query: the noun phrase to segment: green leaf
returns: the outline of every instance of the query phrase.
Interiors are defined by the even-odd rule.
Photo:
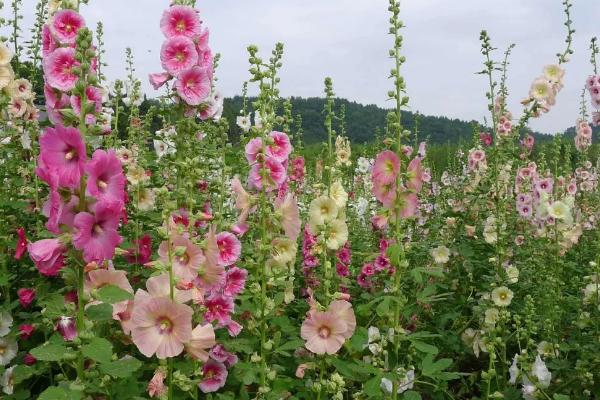
[[[13,370],[13,382],[14,384],[18,384],[24,381],[29,378],[35,373],[35,369],[29,366],[23,365],[17,365]]]
[[[42,392],[38,398],[38,400],[69,400],[69,394],[64,388],[60,387],[49,387],[43,392]]]
[[[120,288],[120,287],[112,285],[108,285],[101,288],[96,292],[95,297],[96,299],[105,303],[112,304],[132,299],[133,295],[127,291]]]
[[[375,377],[367,381],[364,385],[363,390],[365,394],[369,397],[381,398],[382,391],[381,388],[381,376],[375,376]]]
[[[434,355],[438,354],[439,351],[437,347],[417,340],[413,340],[412,343],[415,348],[420,351],[426,353]]]
[[[89,344],[82,345],[82,352],[84,356],[100,363],[107,363],[111,362],[112,356],[112,350],[113,346],[109,341],[103,338],[98,338],[96,337],[91,340]]]
[[[411,390],[404,393],[403,399],[408,400],[420,400],[422,399],[421,395],[417,392]]]
[[[89,306],[86,310],[86,315],[90,320],[99,321],[107,321],[112,320],[113,314],[113,308],[111,304],[105,303],[100,303],[102,304],[97,304]]]
[[[112,376],[116,378],[126,378],[130,376],[143,365],[138,359],[132,358],[127,358],[123,359],[100,365],[100,369],[102,372]]]
[[[44,298],[44,299],[41,303],[44,308],[43,315],[50,319],[54,319],[59,317],[65,314],[65,301],[63,296],[57,293],[53,293]]]
[[[378,316],[384,316],[388,314],[390,306],[390,298],[391,297],[387,296],[383,298],[381,302],[377,305],[376,310]]]
[[[64,345],[60,344],[51,344],[47,343],[43,345],[35,348],[30,351],[30,352],[37,360],[42,361],[57,361],[61,360],[63,356],[68,350]]]
[[[278,351],[286,351],[295,350],[300,347],[304,345],[305,341],[301,339],[295,339],[297,340],[292,340],[285,343],[277,348]]]
[[[554,400],[570,400],[570,397],[567,395],[558,394],[554,394],[553,397]]]

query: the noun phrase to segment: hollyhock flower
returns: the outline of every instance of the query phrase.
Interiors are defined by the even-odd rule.
[[[331,222],[328,227],[329,228],[326,233],[326,244],[328,248],[332,250],[336,250],[343,246],[348,240],[348,227],[345,221],[341,219],[338,219]]]
[[[201,268],[198,272],[198,276],[199,286],[207,290],[211,290],[217,287],[221,287],[225,279],[225,271],[224,266],[219,263],[219,256],[220,252],[214,225],[209,230],[205,240],[204,249],[205,262],[203,263]]]
[[[234,353],[228,352],[222,344],[218,344],[211,349],[209,354],[211,359],[219,362],[224,364],[228,369],[234,365],[238,363],[238,358]]]
[[[305,347],[310,351],[316,354],[335,354],[342,346],[345,340],[345,335],[348,329],[346,322],[337,314],[331,311],[321,312],[322,311],[311,310],[301,326],[301,336],[306,342]]]
[[[134,292],[132,287],[127,278],[126,272],[122,270],[106,269],[96,269],[88,273],[85,283],[85,291],[88,295],[93,290],[97,290],[105,286],[110,285],[116,286],[132,294]],[[127,300],[113,304],[113,318],[118,320],[118,315],[126,310],[127,306]]]
[[[197,106],[207,99],[210,94],[211,88],[210,76],[205,69],[195,66],[180,73],[175,84],[175,87],[178,95],[190,106]]]
[[[164,273],[150,278],[146,281],[146,286],[147,292],[143,290],[139,289],[136,292],[134,300],[135,302],[139,302],[153,298],[158,298],[162,297],[166,298],[170,298],[170,279],[168,273]],[[174,291],[174,300],[178,303],[185,303],[191,300],[192,296],[191,290],[182,290],[175,286]]]
[[[190,281],[194,279],[198,274],[198,270],[205,260],[203,253],[201,248],[193,243],[189,239],[178,235],[171,238],[170,242],[171,250],[169,251],[167,242],[162,242],[158,251],[161,261],[168,263],[172,261],[173,265],[173,271],[178,278]],[[175,254],[178,247],[181,254]],[[171,258],[169,261],[169,252]]]
[[[51,33],[49,26],[45,24],[42,29],[42,54],[44,58],[53,51],[57,48],[57,44]]]
[[[320,196],[312,201],[309,208],[309,217],[310,225],[319,226],[334,220],[338,214],[338,208],[334,200],[329,197],[325,196]],[[312,234],[316,234],[317,232],[310,231]]]
[[[287,177],[287,172],[285,167],[279,162],[272,158],[268,157],[263,164],[256,163],[252,167],[248,179],[248,183],[250,187],[257,190],[261,190],[264,183],[267,191],[275,189],[284,183]],[[263,178],[260,171],[264,168],[268,171],[266,176],[267,182],[263,182]]]
[[[23,255],[26,251],[28,246],[24,228],[18,228],[17,231],[18,239],[15,251],[15,259],[19,260]]]
[[[418,198],[416,194],[407,192],[400,193],[398,200],[398,209],[400,213],[400,218],[410,218],[415,216],[419,205]]]
[[[102,113],[103,94],[103,90],[100,88],[92,86],[88,86],[85,91],[86,93],[86,105],[88,106],[93,105],[92,113],[88,113],[86,117],[90,120],[95,122],[95,118],[94,114]],[[81,115],[81,108],[82,100],[80,96],[72,95],[69,99],[70,104],[73,110],[77,115]]]
[[[219,256],[218,261],[219,265],[226,266],[232,265],[238,260],[241,253],[241,245],[240,241],[236,237],[236,236],[229,232],[220,232],[217,236],[217,242],[219,250]]]
[[[122,203],[116,202],[103,201],[96,204],[94,208],[94,214],[87,212],[81,212],[75,216],[74,225],[77,231],[73,237],[73,244],[76,249],[83,251],[84,260],[87,262],[109,260],[114,256],[115,248],[122,242],[122,238],[117,232],[122,207]]]
[[[387,183],[381,183],[378,181],[374,181],[372,190],[374,195],[376,199],[382,203],[383,207],[390,208],[396,199],[397,193],[397,187],[395,182]]]
[[[21,306],[24,308],[28,308],[34,300],[36,296],[36,292],[35,289],[31,288],[20,288],[17,292]]]
[[[301,223],[298,205],[294,196],[288,193],[283,199],[279,198],[275,199],[275,210],[281,217],[281,224],[286,235],[291,241],[296,241],[301,230]]]
[[[189,306],[177,303],[165,297],[155,298],[151,297],[136,303],[131,318],[131,334],[133,342],[146,357],[151,357],[155,354],[160,359],[178,356],[183,350],[185,345],[192,337],[192,317],[193,311]]]
[[[55,328],[61,335],[65,341],[72,341],[78,334],[76,326],[76,320],[72,317],[61,316],[56,324]]]
[[[203,365],[202,370],[203,377],[202,381],[197,385],[203,393],[209,393],[214,392],[218,390],[224,386],[228,375],[228,372],[225,366],[221,363],[213,360],[209,360],[208,362]]]
[[[55,13],[50,22],[49,23],[49,30],[56,40],[63,44],[74,44],[79,30],[85,26],[85,22],[82,16],[72,9],[64,9]]]
[[[184,71],[189,69],[196,65],[198,58],[198,54],[196,50],[194,42],[189,38],[181,36],[176,36],[165,41],[162,45],[160,55],[162,67],[173,76],[177,76]]]
[[[163,73],[155,73],[149,74],[149,80],[154,89],[157,90],[161,87],[169,80],[172,78],[171,74],[170,74],[166,72],[161,72]]]
[[[113,150],[106,151],[99,149],[94,152],[91,160],[85,165],[85,170],[88,174],[87,185],[87,193],[95,197],[99,202],[104,200],[111,201],[124,202],[126,178],[123,173],[121,163]]]
[[[4,66],[0,65],[0,89],[4,89],[6,87],[11,83],[14,78],[14,72],[11,66],[10,65],[6,65]]]
[[[13,57],[13,55],[11,51],[8,47],[7,45],[2,42],[0,42],[0,66],[5,66],[9,65]]]
[[[17,342],[13,338],[5,337],[0,339],[0,366],[5,366],[11,362],[17,354],[18,348]]]
[[[261,138],[257,137],[250,140],[245,146],[245,156],[249,164],[252,164],[256,162],[259,154],[262,154],[263,148],[263,143]]]
[[[128,250],[128,254],[126,256],[127,260],[130,264],[134,264],[143,265],[150,261],[152,253],[152,237],[146,234],[139,239],[134,240],[135,249]]]
[[[205,301],[204,305],[207,309],[204,316],[205,321],[210,323],[216,320],[221,324],[226,324],[234,310],[234,303],[232,298],[230,297],[219,295],[214,295],[209,298]]]
[[[347,265],[340,263],[336,263],[336,273],[341,277],[346,277],[350,276],[350,271]]]
[[[161,398],[167,394],[168,390],[164,383],[166,376],[165,372],[160,368],[155,371],[155,372],[148,384],[148,395],[152,398],[156,397]]]
[[[223,289],[223,293],[225,296],[234,297],[241,293],[244,289],[248,271],[234,266],[227,270],[225,283]]]
[[[241,332],[243,328],[243,326],[237,322],[231,319],[230,319],[226,322],[225,326],[227,330],[229,335],[232,337],[237,337]]]
[[[383,184],[389,184],[395,182],[400,169],[400,160],[394,152],[387,150],[378,154],[373,167],[372,174],[372,179],[374,183]]]
[[[505,286],[501,286],[496,288],[492,291],[491,298],[495,305],[500,307],[504,307],[509,306],[511,302],[513,297],[513,292]]]
[[[8,312],[4,311],[0,311],[0,337],[4,337],[5,336],[9,333],[13,323],[13,319],[12,317]]]
[[[201,360],[203,362],[207,362],[209,358],[209,354],[206,350],[212,348],[216,343],[214,329],[211,324],[207,324],[203,325],[199,325],[193,329],[190,341],[185,344],[185,348],[188,354],[197,360]]]
[[[26,353],[23,359],[25,365],[30,366],[34,365],[37,361],[37,360],[34,356],[29,353]]]
[[[60,270],[64,265],[64,255],[65,247],[60,243],[59,239],[44,239],[28,244],[28,252],[36,267],[43,276],[56,276]]]
[[[354,333],[356,326],[356,318],[351,303],[345,300],[336,300],[331,303],[328,308],[328,312],[332,312],[335,314],[345,322],[346,326],[346,331],[342,334],[344,338],[349,339]]]
[[[173,5],[164,11],[160,23],[161,30],[167,39],[179,36],[184,36],[192,39],[201,33],[201,22],[195,9],[189,6],[177,5]]]
[[[530,97],[540,102],[547,102],[552,103],[555,93],[550,82],[544,78],[538,78],[532,83],[529,95]]]
[[[40,168],[51,171],[58,176],[58,185],[63,187],[74,188],[80,184],[80,179],[84,169],[86,158],[86,148],[80,133],[76,128],[65,127],[58,124],[55,128],[46,128],[40,139],[40,157],[43,163]]]
[[[240,115],[242,116],[237,116],[236,120],[236,124],[243,132],[247,132],[250,130],[251,126],[251,122],[250,115]]]
[[[449,249],[445,246],[439,246],[431,250],[431,254],[436,264],[444,264],[448,262],[449,260],[450,253]]]
[[[537,355],[534,364],[532,368],[532,375],[536,377],[538,381],[538,383],[541,388],[546,388],[550,385],[552,376],[551,372],[548,369],[545,363],[544,363],[539,355]]]
[[[281,132],[273,131],[269,133],[269,143],[266,147],[266,155],[280,162],[287,161],[288,157],[292,150],[292,146],[290,142],[289,138],[286,133]]]
[[[19,326],[19,335],[22,340],[28,340],[31,336],[35,330],[34,326],[30,324],[23,324]]]
[[[423,175],[423,170],[421,164],[421,158],[415,158],[408,164],[407,169],[408,180],[406,185],[409,189],[413,190],[418,193],[422,189]]]
[[[43,64],[44,74],[48,85],[56,89],[66,92],[71,91],[75,86],[79,78],[78,75],[73,72],[74,67],[78,67],[80,64],[75,58],[75,48],[64,47],[62,48],[57,48],[45,58]]]

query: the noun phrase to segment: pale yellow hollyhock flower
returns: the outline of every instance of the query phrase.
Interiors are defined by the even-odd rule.
[[[491,296],[492,300],[496,306],[503,307],[510,305],[513,297],[513,292],[505,286],[500,286],[502,287],[495,288],[492,292]]]

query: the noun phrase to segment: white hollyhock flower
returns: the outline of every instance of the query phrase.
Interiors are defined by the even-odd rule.
[[[440,264],[444,264],[448,262],[449,260],[450,253],[449,249],[445,246],[441,245],[431,250],[431,254],[433,258],[435,263]]]
[[[13,338],[9,338],[0,338],[0,366],[4,366],[10,363],[10,362],[17,354],[18,349],[17,342]]]
[[[551,372],[548,369],[546,365],[539,355],[537,355],[534,364],[532,368],[532,373],[538,380],[539,386],[543,388],[547,388],[550,384],[552,376]]]
[[[11,315],[5,311],[1,311],[0,314],[0,337],[3,337],[9,333],[13,323],[13,319]]]
[[[518,377],[520,371],[518,365],[518,354],[515,354],[513,361],[510,368],[509,367],[509,372],[510,376],[509,383],[514,384],[515,384]]]
[[[247,132],[250,130],[251,124],[251,120],[249,115],[245,116],[238,116],[236,119],[236,123],[237,125],[242,131]]]

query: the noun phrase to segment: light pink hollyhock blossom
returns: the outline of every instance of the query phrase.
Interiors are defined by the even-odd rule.
[[[149,74],[149,80],[154,89],[157,90],[165,84],[172,77],[169,73],[165,72],[161,73],[155,73]]]
[[[179,5],[173,5],[164,11],[160,23],[161,30],[166,38],[172,38],[178,36],[184,36],[189,38],[193,38],[201,33],[201,23],[197,11],[193,8],[189,6]]]
[[[249,164],[252,164],[256,162],[259,154],[262,154],[263,148],[263,143],[261,138],[257,137],[252,139],[246,144],[245,149],[245,156]]]
[[[75,11],[70,9],[64,9],[55,13],[49,24],[49,30],[55,39],[62,44],[74,44],[76,40],[78,31],[85,26],[85,22],[82,16]]]
[[[283,162],[287,160],[292,150],[292,146],[289,139],[288,135],[282,132],[272,131],[269,135],[269,143],[266,147],[266,155],[280,162]]]
[[[61,335],[65,341],[72,341],[76,337],[78,333],[76,327],[76,320],[72,317],[61,316],[56,324],[55,328]]]
[[[285,233],[288,238],[293,241],[296,241],[301,230],[301,223],[298,205],[296,199],[292,194],[288,193],[283,199],[279,198],[275,199],[275,209],[281,218],[281,223]]]
[[[332,312],[342,319],[346,324],[346,331],[342,334],[344,338],[349,339],[354,333],[356,326],[356,319],[353,308],[352,309],[352,304],[347,301],[343,300],[337,300],[332,302],[328,308],[328,311]]]
[[[407,167],[408,180],[406,184],[408,188],[413,190],[418,193],[421,190],[423,181],[423,170],[421,164],[421,158],[415,158],[411,160]]]
[[[192,357],[197,360],[201,360],[203,362],[207,362],[209,358],[209,354],[207,350],[213,347],[216,343],[214,329],[211,324],[207,324],[203,325],[199,325],[193,329],[191,339],[185,345],[186,352]]]
[[[203,393],[209,393],[217,391],[225,385],[228,374],[226,367],[221,363],[213,360],[209,360],[202,368],[203,377],[202,381],[197,385]]]
[[[155,354],[160,359],[178,356],[184,350],[184,344],[192,338],[192,318],[193,310],[189,306],[177,303],[165,297],[155,298],[144,298],[135,304],[131,318],[131,334],[133,342],[146,357],[151,357]]]
[[[190,38],[180,36],[168,39],[162,44],[160,55],[162,67],[172,75],[176,76],[183,71],[189,69],[197,64],[198,56],[194,42]]]
[[[375,160],[372,172],[372,179],[374,183],[382,184],[387,184],[394,183],[400,170],[400,160],[396,154],[389,150],[387,150],[380,153]]]
[[[199,105],[207,99],[211,91],[211,83],[209,75],[205,69],[196,66],[180,73],[175,84],[175,86],[177,93],[185,103],[191,106],[195,106]]]
[[[419,204],[417,195],[413,193],[406,192],[402,192],[399,197],[398,202],[398,207],[400,214],[400,218],[410,218],[416,216],[417,211]]]
[[[164,383],[164,380],[166,377],[165,373],[160,369],[155,371],[155,372],[152,378],[148,384],[148,395],[152,398],[160,398],[166,395],[168,390]]]
[[[199,268],[205,260],[202,249],[187,238],[178,235],[171,238],[170,243],[171,248],[170,251],[171,260],[173,264],[173,271],[176,277],[187,281],[191,281],[197,277]],[[170,263],[169,256],[169,250],[167,242],[165,241],[160,244],[158,252],[161,260],[166,263]],[[183,253],[180,255],[175,255],[176,248],[183,248]]]
[[[330,311],[323,312],[315,310],[310,310],[301,327],[301,337],[306,340],[305,347],[310,351],[316,354],[335,354],[342,346],[345,340],[345,335],[348,329],[346,322],[337,313]]]
[[[60,270],[64,265],[64,255],[65,247],[60,243],[59,239],[44,239],[28,244],[28,250],[29,254],[39,272],[45,276],[56,276]]]
[[[100,88],[92,86],[88,86],[86,89],[86,103],[88,107],[93,103],[93,113],[100,113],[102,110],[103,96],[103,92]],[[81,97],[79,96],[71,95],[70,100],[70,104],[75,114],[80,115],[81,113]],[[94,117],[94,114],[88,114],[88,116]]]
[[[94,214],[87,212],[81,212],[75,216],[74,225],[77,230],[73,237],[73,244],[76,249],[83,251],[83,257],[86,262],[109,260],[114,256],[115,248],[122,242],[122,238],[117,232],[122,209],[122,203],[116,202],[103,201],[96,204],[94,208]]]
[[[50,53],[54,51],[57,47],[57,45],[50,31],[50,29],[48,25],[44,25],[42,29],[42,54],[44,58]]]
[[[137,301],[143,299],[164,297],[166,298],[170,297],[170,280],[168,272],[149,278],[146,283],[147,292],[143,290],[138,290],[136,293],[136,297]],[[174,286],[174,300],[179,303],[186,303],[192,299],[192,290],[182,290]]]
[[[229,232],[220,232],[216,237],[219,250],[218,264],[224,266],[228,266],[234,264],[238,260],[241,253],[241,244],[235,235]]]
[[[378,181],[374,181],[373,184],[372,191],[377,200],[380,201],[385,208],[390,208],[394,202],[396,198],[397,194],[397,188],[395,182],[387,183],[381,183]]]
[[[249,186],[256,190],[261,190],[265,184],[265,190],[269,191],[274,190],[284,183],[287,178],[287,172],[285,167],[279,162],[272,158],[268,157],[263,164],[254,164],[250,171],[249,178]],[[268,172],[266,178],[267,182],[263,182],[263,178],[261,175],[261,168],[266,168]]]
[[[228,332],[231,337],[237,337],[241,332],[243,328],[242,325],[235,321],[231,319],[230,319],[225,323],[224,327],[225,326]]]
[[[75,49],[67,47],[68,48],[57,48],[45,58],[43,65],[44,73],[47,84],[56,89],[66,92],[73,89],[79,78],[73,71],[73,68],[80,65],[75,58]]]
[[[94,152],[91,160],[86,164],[85,169],[88,175],[87,184],[87,193],[100,201],[106,200],[124,203],[125,197],[125,185],[126,181],[120,161],[113,150],[106,151],[99,149]]]
[[[250,196],[244,188],[242,184],[236,175],[231,182],[231,189],[233,193],[235,202],[235,208],[240,211],[240,215],[238,219],[238,223],[243,223],[245,222],[250,211]]]
[[[47,170],[54,171],[49,173],[58,175],[58,185],[62,187],[75,188],[80,184],[80,179],[84,169],[86,158],[86,148],[80,133],[76,128],[65,127],[59,124],[54,128],[46,128],[43,134],[40,138],[40,157],[44,165],[39,167]]]
[[[241,293],[244,289],[248,273],[247,270],[239,268],[235,266],[227,270],[225,283],[223,289],[223,293],[225,296],[234,297]]]
[[[93,290],[99,289],[105,286],[111,285],[116,286],[132,294],[135,293],[127,278],[126,272],[122,270],[108,269],[97,269],[91,271],[87,274],[87,278],[85,282],[84,290],[88,294]],[[126,311],[128,304],[128,300],[127,300],[113,304],[113,319],[119,320],[119,314],[120,314]],[[101,302],[91,302],[87,304],[98,304]]]
[[[204,316],[206,322],[211,322],[216,321],[223,325],[224,325],[230,320],[230,316],[234,310],[234,303],[232,298],[230,297],[219,295],[218,294],[210,297],[211,298],[206,299],[204,305],[207,309]]]

